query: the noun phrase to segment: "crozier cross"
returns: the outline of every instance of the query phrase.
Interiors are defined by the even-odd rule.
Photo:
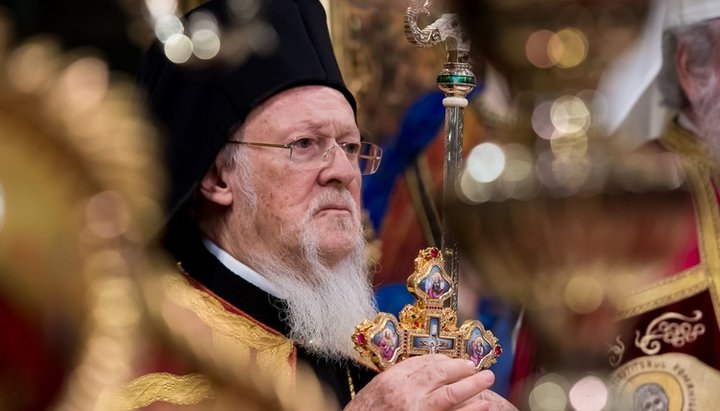
[[[416,333],[412,331],[410,333],[413,351],[426,350],[425,353],[442,353],[453,354],[455,351],[457,337],[452,335],[443,335],[440,331],[441,321],[441,317],[429,317],[428,322],[429,333]]]
[[[421,250],[415,261],[415,271],[408,279],[407,290],[417,298],[413,305],[408,305],[401,311],[399,321],[393,314],[379,313],[373,321],[364,320],[357,328],[352,338],[356,349],[365,357],[370,359],[381,369],[385,369],[410,356],[440,353],[456,358],[466,358],[474,362],[478,370],[489,367],[502,352],[501,348],[496,337],[477,320],[466,321],[458,329],[455,309],[445,306],[445,302],[456,292],[451,277],[446,273],[442,253],[435,247]]]

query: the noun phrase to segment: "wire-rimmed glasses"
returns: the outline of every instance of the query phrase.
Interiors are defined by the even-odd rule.
[[[277,144],[257,142],[228,140],[227,143],[276,148],[289,149],[289,157],[294,163],[306,165],[310,168],[320,167],[327,161],[332,160],[331,156],[336,148],[341,148],[350,162],[359,168],[361,175],[369,175],[376,172],[380,164],[382,156],[382,149],[378,146],[372,143],[366,142],[344,142],[336,143],[334,139],[325,137],[303,137],[287,144]]]

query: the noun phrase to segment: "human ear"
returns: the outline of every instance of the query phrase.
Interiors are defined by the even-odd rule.
[[[679,42],[675,57],[675,65],[678,81],[684,92],[689,102],[691,107],[698,107],[699,103],[706,92],[706,88],[710,79],[708,73],[704,73],[690,65],[690,57],[688,49],[685,44]]]
[[[200,192],[204,198],[213,203],[223,206],[227,206],[231,205],[233,200],[232,191],[229,185],[225,180],[222,168],[218,161],[215,161],[200,182],[199,189]]]

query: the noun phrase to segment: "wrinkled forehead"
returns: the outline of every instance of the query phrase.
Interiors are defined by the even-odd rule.
[[[333,88],[322,86],[303,86],[286,90],[273,96],[252,111],[245,122],[246,127],[250,129],[260,128],[278,133],[302,132],[331,137],[346,136],[359,137],[359,131],[356,123],[353,109],[343,94]]]

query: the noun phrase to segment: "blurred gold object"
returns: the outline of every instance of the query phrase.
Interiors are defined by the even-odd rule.
[[[529,322],[545,341],[538,350],[550,361],[549,368],[573,364],[583,367],[605,364],[606,344],[618,333],[613,324],[623,297],[661,274],[684,243],[687,218],[686,212],[688,193],[677,190],[636,193],[599,194],[588,197],[536,197],[525,200],[509,200],[471,205],[458,203],[454,213],[461,245],[469,260],[487,279],[488,285],[502,297],[516,305],[525,307]],[[579,361],[589,353],[594,355],[594,363]]]
[[[189,409],[332,409],[336,406],[324,398],[321,386],[309,370],[299,367],[293,375],[286,374],[284,384],[229,359],[230,350],[215,350],[215,339],[205,339],[162,316],[183,309],[167,278],[178,280],[181,276],[152,243],[162,224],[161,197],[164,185],[155,140],[155,132],[142,113],[138,92],[130,85],[111,80],[105,63],[96,57],[63,55],[54,41],[39,38],[6,52],[5,23],[0,20],[0,302],[34,327],[43,341],[31,341],[51,348],[64,369],[57,374],[62,388],[43,397],[42,408],[51,404],[57,410],[132,409],[158,401],[190,405]],[[38,381],[22,379],[19,370],[5,369],[0,384],[0,401],[5,409],[27,409],[37,405]],[[155,340],[169,341],[176,355],[193,366],[194,373],[183,375],[156,373],[139,379],[148,350]],[[199,291],[187,283],[184,290]],[[19,353],[3,352],[6,357]],[[39,374],[50,372],[41,368]]]
[[[690,199],[680,161],[656,146],[633,152],[617,144],[605,135],[601,127],[608,102],[595,90],[604,68],[634,37],[642,25],[649,6],[647,1],[617,1],[455,0],[450,2],[467,29],[475,52],[503,76],[508,98],[504,123],[498,125],[493,141],[476,146],[470,153],[458,189],[458,200],[449,216],[457,230],[462,253],[487,280],[492,289],[512,305],[525,308],[525,316],[539,340],[535,350],[545,371],[556,371],[574,387],[591,372],[607,368],[607,345],[618,332],[616,316],[623,300],[629,293],[663,274],[671,258],[677,256],[686,238],[687,207]],[[557,387],[565,400],[564,384],[539,380],[535,386],[547,399]]]
[[[477,53],[497,70],[504,74],[514,95],[523,92],[547,92],[553,94],[594,88],[607,63],[632,42],[644,22],[650,4],[649,0],[576,0],[552,2],[540,0],[448,0],[449,7],[458,13]]]
[[[98,58],[62,56],[56,44],[46,39],[38,39],[21,46],[0,59],[0,165],[0,210],[0,295],[27,318],[38,319],[55,333],[43,344],[68,346],[63,361],[72,371],[67,378],[61,398],[56,403],[57,409],[94,409],[102,391],[126,382],[131,373],[142,312],[134,278],[146,265],[141,249],[157,227],[160,209],[157,202],[160,174],[155,170],[152,129],[142,119],[129,87],[110,84],[106,65]]]

